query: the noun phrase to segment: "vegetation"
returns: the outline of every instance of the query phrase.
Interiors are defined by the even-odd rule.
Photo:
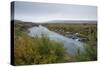
[[[51,30],[56,32],[65,36],[66,34],[66,32],[75,33],[79,33],[78,37],[79,35],[79,37],[83,37],[87,39],[87,41],[96,41],[97,39],[97,27],[96,29],[97,25],[95,24],[90,24],[86,23],[82,24],[76,23],[77,24],[71,23],[67,23],[69,24],[63,23],[57,23],[59,24],[54,23],[50,23],[49,25],[48,23],[48,28]]]
[[[37,36],[35,37],[31,37],[28,35],[27,34],[27,28],[28,28],[30,27],[27,27],[31,25],[26,26],[20,23],[15,23],[14,32],[14,59],[15,57],[14,61],[15,65],[21,65],[38,64],[55,63],[71,62],[78,61],[90,61],[97,60],[97,33],[96,24],[59,24],[61,23],[57,24],[48,24],[47,28],[48,27],[51,30],[61,34],[65,36],[65,32],[77,33],[81,33],[77,36],[82,37],[84,37],[88,39],[89,40],[85,41],[86,45],[84,47],[85,52],[80,52],[79,48],[78,50],[77,48],[77,53],[73,56],[72,56],[67,53],[67,49],[65,49],[63,43],[57,42],[49,39],[46,35],[42,35],[42,37],[41,38]],[[56,30],[64,30],[62,31],[54,31]]]
[[[41,38],[37,37],[32,37],[28,36],[24,30],[22,29],[20,25],[16,27],[15,30],[15,38],[14,53],[15,61],[15,65],[20,65],[33,64],[37,64],[52,63],[59,63],[66,62],[68,57],[67,58],[67,53],[65,48],[64,48],[63,44],[52,40],[49,40],[49,38],[43,35]]]
[[[84,48],[85,48],[85,52],[80,52],[80,50],[78,49],[75,57],[75,61],[92,61],[97,60],[97,48],[93,46],[89,45],[85,45]]]
[[[97,27],[96,29],[97,25],[95,24],[81,24],[75,23],[77,24],[72,24],[68,23],[70,24],[60,23],[58,24],[54,23],[50,23],[52,24],[48,24],[48,28],[51,30],[56,32],[65,36],[66,32],[69,32],[73,34],[74,33],[80,33],[76,36],[81,37],[87,39],[83,42],[86,43],[84,47],[85,52],[80,52],[79,48],[78,50],[77,48],[77,52],[75,56],[71,56],[71,59],[69,60],[74,61],[90,61],[97,60]]]

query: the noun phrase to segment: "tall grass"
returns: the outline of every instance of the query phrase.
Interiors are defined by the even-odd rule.
[[[90,44],[86,44],[85,46],[84,44],[84,52],[80,52],[80,50],[78,49],[76,54],[75,57],[75,61],[92,61],[97,60],[97,48]]]
[[[16,40],[15,38],[15,44],[14,53],[15,61],[15,65],[25,65],[34,64],[38,64],[53,63],[57,63],[66,62],[67,58],[67,54],[66,50],[63,45],[63,44],[49,39],[48,37],[44,36],[40,37],[42,38],[37,37],[31,38],[33,37],[30,37],[24,33],[23,34],[23,35],[18,36]]]

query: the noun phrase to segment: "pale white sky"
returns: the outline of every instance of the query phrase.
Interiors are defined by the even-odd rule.
[[[35,22],[40,22],[54,20],[97,20],[97,7],[95,6],[90,6],[76,5],[71,5],[59,4],[61,5],[57,4],[42,3],[30,2],[22,2],[16,1],[15,3],[15,7],[14,18],[18,20],[28,21]]]

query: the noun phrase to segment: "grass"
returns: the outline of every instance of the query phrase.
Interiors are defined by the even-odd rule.
[[[14,51],[14,55],[15,61],[14,59],[15,65],[24,65],[35,64],[39,64],[54,63],[58,63],[67,62],[67,57],[68,59],[67,54],[66,49],[65,49],[63,44],[49,39],[49,38],[43,35],[41,38],[37,37],[31,37],[26,34],[27,33],[23,31],[23,30],[19,28],[19,30],[16,26],[17,29],[15,29],[15,38]]]
[[[52,24],[48,24],[48,27],[49,29],[58,33],[65,36],[65,32],[78,33],[79,33],[78,37],[82,37],[88,39],[83,42],[86,43],[84,47],[85,52],[80,52],[79,48],[78,50],[77,48],[77,52],[75,56],[71,56],[72,59],[69,60],[74,61],[90,61],[97,60],[97,25],[95,24],[72,24],[58,23],[60,24],[50,23]],[[54,31],[56,30],[64,30],[62,31]]]
[[[31,37],[27,35],[27,28],[22,25],[23,24],[17,24],[16,22],[14,29],[15,30],[14,33],[14,59],[15,57],[14,61],[15,65],[22,65],[39,64],[56,63],[74,62],[79,61],[90,61],[97,60],[97,42],[96,44],[97,39],[97,35],[95,34],[97,34],[96,25],[90,24],[91,25],[87,24],[75,24],[77,25],[71,24],[48,24],[48,28],[53,31],[58,29],[58,30],[62,29],[65,31],[61,32],[62,31],[58,32],[56,32],[62,34],[63,36],[65,32],[80,33],[81,33],[80,37],[85,37],[89,39],[89,40],[85,42],[87,44],[84,47],[85,52],[80,52],[79,48],[78,50],[77,48],[77,54],[76,52],[75,56],[71,56],[67,53],[67,49],[65,48],[64,47],[63,43],[54,41],[55,40],[50,40],[46,35],[42,35],[42,37],[41,38],[37,36],[35,37]]]
[[[92,61],[97,60],[97,51],[96,47],[92,46],[91,47],[89,43],[87,46],[87,44],[83,47],[85,48],[85,52],[82,52],[82,54],[78,48],[75,58],[75,61]]]

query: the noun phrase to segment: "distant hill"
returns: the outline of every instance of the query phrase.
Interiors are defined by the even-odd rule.
[[[92,21],[88,20],[90,21],[83,20],[85,21],[81,20],[54,20],[42,22],[27,22],[29,21],[25,22],[27,21],[16,20],[12,20],[10,21],[14,22],[15,25],[16,23],[19,24],[20,24],[26,27],[30,28],[31,27],[40,25],[47,26],[47,24],[52,23],[63,23],[74,24],[78,23],[79,24],[83,23],[81,24],[97,24],[97,21],[91,20]]]
[[[98,22],[94,20],[88,20],[90,21],[84,20],[54,20],[50,21],[43,22],[45,23],[84,23],[95,24]]]

